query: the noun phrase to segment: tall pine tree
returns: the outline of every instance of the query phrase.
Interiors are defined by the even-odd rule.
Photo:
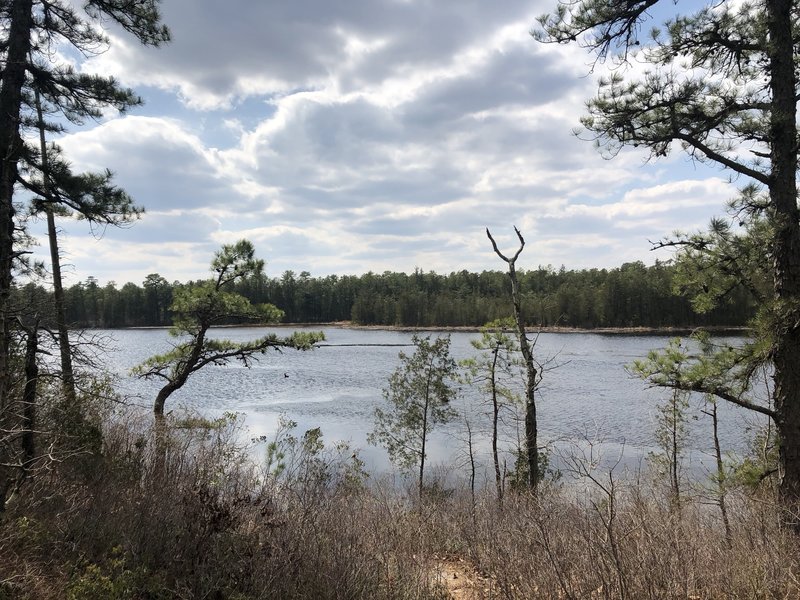
[[[720,283],[741,283],[764,293],[751,342],[739,349],[723,348],[717,357],[701,357],[702,364],[679,369],[670,364],[651,378],[657,384],[713,395],[772,417],[780,436],[780,490],[790,505],[800,502],[800,264],[800,217],[797,193],[798,146],[797,117],[798,84],[796,47],[800,39],[798,20],[799,3],[793,0],[715,1],[669,20],[662,29],[653,29],[649,40],[642,32],[659,0],[583,0],[561,3],[554,14],[543,16],[534,36],[545,42],[582,43],[601,60],[627,60],[633,53],[648,66],[643,75],[618,69],[601,82],[598,95],[588,102],[589,112],[582,122],[604,152],[612,156],[625,146],[639,147],[657,159],[679,148],[694,160],[721,166],[745,183],[731,215],[745,233],[736,236],[718,219],[706,234],[686,235],[667,243],[678,247],[678,257],[687,273],[688,290],[696,293],[701,306],[722,302],[731,287]],[[753,403],[752,376],[766,363],[773,371],[774,389],[767,405]],[[673,3],[662,2],[674,11]],[[748,236],[758,236],[756,244]]]
[[[42,149],[37,131],[42,124],[38,118],[37,105],[53,119],[44,126],[51,132],[61,132],[66,121],[79,123],[88,118],[97,118],[107,106],[123,111],[141,101],[132,91],[122,87],[112,78],[77,72],[71,65],[59,62],[57,56],[72,49],[86,56],[104,51],[109,41],[102,28],[109,22],[116,23],[144,44],[157,45],[169,40],[169,31],[160,21],[159,0],[86,0],[80,9],[66,0],[10,0],[0,3],[0,137],[0,424],[5,431],[14,431],[19,408],[14,406],[17,390],[11,389],[14,378],[10,357],[11,343],[17,315],[11,300],[14,269],[23,252],[23,228],[17,213],[22,187],[53,208],[60,205],[71,208],[88,220],[105,223],[115,223],[128,218],[135,210],[130,197],[113,185],[110,173],[74,174],[56,146]],[[0,511],[3,506],[12,478],[5,470],[0,475]],[[13,464],[14,440],[2,439],[3,464]]]

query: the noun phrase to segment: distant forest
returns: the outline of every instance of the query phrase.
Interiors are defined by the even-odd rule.
[[[237,290],[253,302],[274,304],[285,312],[284,323],[316,323],[347,321],[365,325],[410,326],[480,326],[494,319],[512,315],[508,274],[500,271],[467,272],[461,271],[444,275],[417,270],[411,274],[388,272],[349,276],[312,277],[310,273],[287,271],[277,278],[263,276],[244,281]],[[673,286],[674,268],[665,262],[646,267],[642,262],[632,262],[613,269],[568,270],[545,267],[518,272],[526,322],[532,326],[558,326],[588,328],[609,327],[681,327],[745,325],[754,312],[753,300],[743,289],[735,289],[728,296],[728,303],[708,314],[696,314],[686,297],[676,294]],[[119,288],[113,282],[101,287],[93,277],[66,289],[67,320],[73,328],[108,328],[171,325],[170,307],[174,288],[197,283],[169,282],[159,274],[150,274],[140,286],[129,282]],[[17,290],[18,299],[26,304],[37,303],[46,311],[51,304],[50,293],[43,288],[30,284]]]

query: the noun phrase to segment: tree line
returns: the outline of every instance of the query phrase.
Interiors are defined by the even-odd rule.
[[[392,272],[316,277],[307,272],[286,271],[279,277],[256,276],[236,284],[235,291],[255,304],[273,304],[285,312],[285,323],[315,323],[350,321],[365,325],[408,326],[478,326],[512,314],[508,274],[500,271],[436,273],[416,270],[411,274]],[[531,326],[600,327],[669,327],[744,326],[755,312],[753,297],[743,286],[733,289],[726,301],[707,313],[697,313],[686,296],[679,295],[679,278],[674,265],[660,262],[648,267],[641,262],[629,262],[617,268],[573,270],[540,267],[518,272],[524,320]],[[112,281],[102,287],[93,277],[65,289],[66,318],[73,328],[106,328],[173,325],[173,315],[170,308],[176,290],[197,287],[201,282],[170,282],[160,274],[149,274],[141,284],[127,283],[119,287]],[[27,304],[34,298],[47,305],[49,294],[43,287],[30,284],[17,290]]]

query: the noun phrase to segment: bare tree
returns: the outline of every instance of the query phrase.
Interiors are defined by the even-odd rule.
[[[711,395],[706,395],[706,408],[700,410],[702,413],[712,418],[712,430],[714,446],[715,472],[712,477],[713,487],[713,502],[719,507],[725,531],[725,537],[726,543],[730,546],[732,538],[732,531],[728,514],[726,498],[727,494],[727,475],[724,463],[719,436],[718,406],[715,397]]]
[[[520,293],[515,264],[525,245],[525,241],[519,230],[513,227],[521,245],[510,259],[500,251],[488,228],[486,230],[487,235],[492,244],[495,253],[508,265],[511,284],[512,300],[519,342],[526,368],[525,395],[525,435],[530,489],[535,492],[538,484],[542,477],[539,466],[537,418],[536,414],[535,393],[539,373],[532,351],[532,346],[528,339],[522,314]]]

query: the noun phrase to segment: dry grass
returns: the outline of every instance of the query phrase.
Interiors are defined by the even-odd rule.
[[[421,506],[390,483],[361,484],[350,451],[326,451],[298,440],[289,449],[282,472],[267,474],[253,467],[249,455],[236,445],[237,433],[231,423],[202,424],[174,430],[164,452],[155,452],[147,426],[128,417],[106,426],[104,454],[82,465],[60,464],[30,482],[0,521],[0,598],[136,599],[191,598],[243,600],[261,598],[339,599],[618,598],[792,598],[800,596],[798,538],[782,526],[781,515],[769,492],[731,497],[732,537],[727,540],[716,513],[707,506],[687,504],[678,512],[650,486],[615,485],[610,494],[595,486],[577,495],[570,487],[547,486],[537,497],[509,495],[500,509],[488,490],[473,501],[466,491],[440,495]]]

